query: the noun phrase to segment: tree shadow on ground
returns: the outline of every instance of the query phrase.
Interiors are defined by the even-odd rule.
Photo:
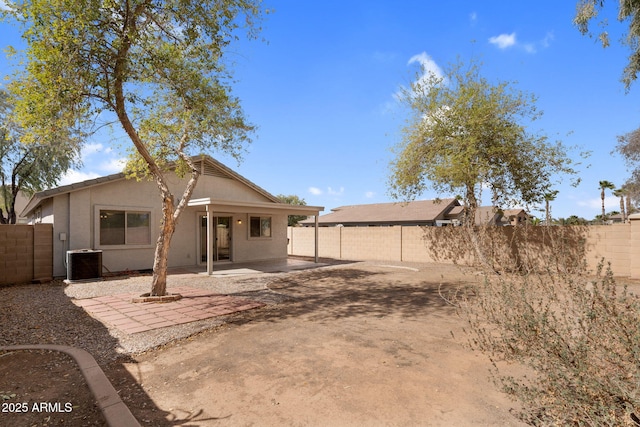
[[[141,424],[159,426],[194,425],[203,420],[202,413],[181,412],[180,418],[157,407],[152,400],[125,367],[123,363],[135,363],[135,360],[118,352],[119,344],[106,327],[73,303],[64,291],[65,286],[61,280],[46,284],[29,284],[0,287],[0,323],[2,330],[0,337],[0,346],[47,344],[64,345],[84,349],[94,357],[124,402]],[[17,365],[12,370],[7,364],[14,357],[5,357],[3,361],[3,374],[0,378],[0,391],[15,395],[16,400],[26,393],[30,400],[38,401],[38,391],[45,381],[49,390],[47,401],[69,402],[87,407],[75,408],[76,415],[82,410],[88,418],[82,419],[81,425],[105,425],[105,421],[92,396],[87,396],[87,387],[68,387],[66,376],[59,374],[59,365],[66,362],[69,369],[80,371],[75,363],[64,361],[65,355],[54,356],[50,353],[30,352],[22,357],[15,357]],[[58,367],[58,371],[53,370],[48,374],[39,373],[39,378],[33,377],[37,373],[24,364],[24,360],[31,360],[33,364],[40,359],[45,366]],[[36,416],[33,421],[17,414],[11,414],[11,418],[15,418],[13,425],[28,425],[39,424],[45,417],[31,413]],[[51,362],[51,357],[59,357],[59,361]],[[2,414],[5,420],[12,421],[6,415]],[[61,395],[56,396],[56,386]]]
[[[260,320],[273,321],[289,318],[305,317],[309,320],[317,321],[348,318],[360,316],[379,317],[397,315],[409,318],[426,314],[454,314],[453,309],[441,295],[441,289],[449,289],[462,285],[462,281],[440,279],[435,277],[430,278],[428,272],[416,272],[406,273],[404,270],[380,267],[348,267],[310,271],[278,279],[268,285],[269,289],[280,296],[282,302],[275,306],[240,314],[247,320]],[[251,297],[250,292],[239,295]]]

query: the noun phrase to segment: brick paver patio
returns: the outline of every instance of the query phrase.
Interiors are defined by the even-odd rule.
[[[81,307],[99,321],[111,325],[124,332],[131,334],[174,325],[196,321],[260,307],[265,304],[243,298],[223,295],[200,289],[188,287],[177,287],[172,289],[172,293],[182,294],[183,298],[177,301],[162,303],[149,302],[139,303],[133,303],[132,298],[139,296],[128,293],[86,299],[74,300],[75,304]]]

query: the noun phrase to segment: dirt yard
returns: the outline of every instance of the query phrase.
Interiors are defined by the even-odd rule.
[[[439,295],[438,289],[476,280],[477,276],[447,265],[383,265],[371,263],[354,263],[279,276],[267,287],[287,298],[284,302],[233,316],[225,325],[132,357],[125,364],[117,363],[103,369],[142,425],[167,426],[281,426],[379,426],[515,426],[522,425],[510,411],[517,405],[498,391],[488,377],[489,364],[485,357],[471,352],[462,346],[466,339],[461,321]],[[65,425],[93,425],[102,423],[87,417],[83,423],[57,423]],[[0,416],[0,424],[10,419]]]
[[[418,272],[410,268],[357,264],[353,266],[310,271],[278,280],[268,287],[291,298],[287,304],[243,314],[232,324],[136,358],[138,362],[125,365],[158,407],[168,412],[173,422],[186,422],[190,425],[367,425],[492,426],[519,425],[509,411],[514,405],[488,381],[488,365],[483,356],[471,353],[459,345],[465,340],[460,322],[438,294],[438,285],[451,286],[474,278],[448,266],[420,266]]]

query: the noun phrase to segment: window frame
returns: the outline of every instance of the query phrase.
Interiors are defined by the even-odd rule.
[[[154,230],[154,209],[149,207],[120,206],[100,205],[94,206],[94,247],[97,249],[109,250],[110,249],[145,249],[154,247],[154,236],[152,230]],[[101,244],[101,218],[100,216],[102,211],[120,212],[124,212],[124,244],[119,243],[115,244]],[[149,239],[148,243],[127,243],[128,238],[127,233],[128,214],[147,214],[149,217],[148,231]]]
[[[248,214],[248,225],[247,230],[249,240],[269,240],[273,238],[273,219],[272,215],[252,214]],[[260,226],[260,236],[252,235],[252,220],[258,219]],[[269,235],[263,235],[263,221],[268,220],[269,226]]]

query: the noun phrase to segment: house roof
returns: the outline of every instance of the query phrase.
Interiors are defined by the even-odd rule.
[[[72,192],[120,180],[126,179],[125,173],[119,173],[53,188],[36,193],[32,196],[26,206],[22,211],[21,216],[26,217],[45,200],[55,196]],[[207,155],[200,155],[191,157],[201,169],[203,175],[219,176],[236,180],[242,183],[260,194],[273,203],[281,203],[279,199],[267,191],[242,176],[218,161]]]
[[[319,225],[329,226],[334,225],[364,225],[417,224],[433,224],[439,220],[463,220],[464,209],[455,198],[447,199],[416,201],[401,203],[386,203],[355,205],[344,206],[332,209],[331,213],[318,217]],[[497,208],[492,206],[477,207],[475,214],[475,224],[498,224],[502,222],[508,222],[507,218],[511,215],[528,214],[522,209],[512,209],[501,211]],[[310,225],[314,223],[313,218],[299,222],[303,225]]]
[[[400,223],[424,223],[433,222],[437,219],[445,219],[445,214],[454,206],[458,206],[458,200],[453,199],[448,199],[416,201],[400,203],[382,203],[344,206],[332,209],[331,213],[319,217],[317,222],[321,225],[354,224],[377,224]],[[313,219],[300,222],[304,224],[313,224]]]
[[[527,216],[528,216],[528,213],[523,209],[504,209],[503,212],[504,216],[509,217],[518,215],[522,213]]]

